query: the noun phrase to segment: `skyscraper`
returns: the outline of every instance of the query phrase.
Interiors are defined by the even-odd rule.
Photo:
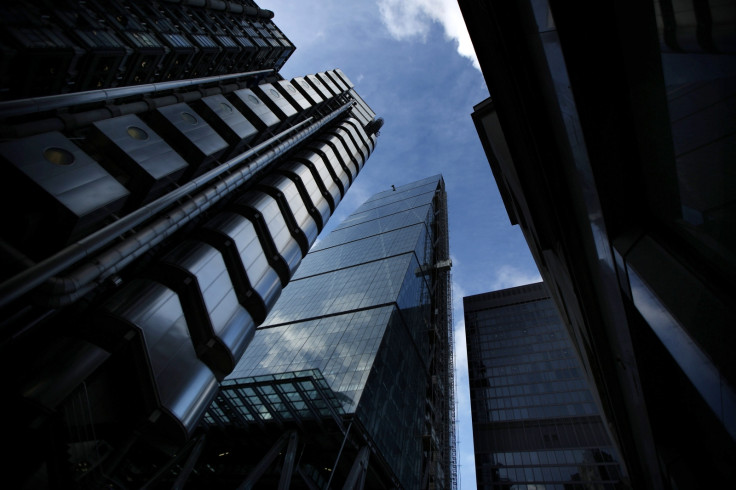
[[[477,487],[484,490],[518,488],[572,489],[577,488],[625,488],[617,454],[605,423],[599,412],[597,398],[591,390],[574,346],[543,283],[537,283],[463,298],[467,343]]]
[[[492,97],[476,105],[473,117],[511,222],[520,226],[544,280],[566,323],[571,325],[585,364],[598,389],[634,487],[651,488],[723,487],[736,479],[736,364],[732,353],[736,347],[736,242],[734,235],[736,180],[731,165],[735,158],[736,18],[732,2],[647,1],[641,2],[486,2],[458,0]]]
[[[452,341],[446,196],[442,176],[434,176],[375,194],[312,248],[265,322],[258,328],[250,347],[223,385],[223,389],[205,418],[214,434],[217,428],[229,434],[248,430],[261,436],[219,447],[218,454],[228,452],[236,471],[241,461],[264,461],[262,468],[273,462],[263,455],[281,451],[286,454],[277,464],[276,477],[293,472],[319,489],[329,482],[334,487],[352,479],[365,481],[365,488],[454,488]],[[298,434],[299,449],[286,450],[288,434]]]
[[[134,0],[105,4],[93,1],[46,2],[41,0],[3,7],[3,100],[0,104],[0,191],[4,211],[0,230],[3,385],[10,417],[16,424],[10,461],[19,480],[61,487],[101,485],[111,475],[129,475],[132,487],[154,477],[157,467],[176,461],[175,447],[188,444],[221,381],[233,369],[286,284],[373,151],[381,123],[339,68],[286,81],[277,71],[295,48],[270,20],[273,15],[250,2],[150,2]],[[148,466],[131,469],[133,453],[150,455]]]

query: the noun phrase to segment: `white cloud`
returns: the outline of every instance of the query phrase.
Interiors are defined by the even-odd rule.
[[[502,265],[495,273],[495,279],[490,290],[495,290],[509,288],[542,281],[542,278],[538,272],[530,274],[515,267],[510,265]]]
[[[392,37],[398,40],[417,38],[425,40],[433,22],[437,22],[443,26],[447,38],[454,40],[457,44],[457,52],[462,56],[470,59],[475,67],[480,71],[480,67],[462,15],[456,0],[378,0],[378,6],[382,21]]]

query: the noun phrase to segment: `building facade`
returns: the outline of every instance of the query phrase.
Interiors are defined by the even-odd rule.
[[[167,476],[157,472],[179,460],[182,446],[191,449],[201,420],[225,376],[232,371],[281,292],[372,153],[382,122],[355,91],[352,82],[338,69],[286,80],[277,72],[294,48],[270,20],[273,15],[250,2],[78,2],[24,2],[3,8],[3,99],[0,103],[0,192],[4,210],[0,230],[3,387],[9,416],[17,425],[11,444],[18,449],[7,459],[19,487],[101,487],[109,478],[133,489]]]
[[[542,488],[556,490],[583,488],[608,489],[628,488],[605,422],[599,413],[597,397],[591,390],[574,346],[543,283],[537,283],[463,298],[467,344],[477,488],[485,490]]]
[[[587,371],[598,388],[604,408],[634,486],[645,488],[680,488],[723,485],[736,479],[736,371],[732,353],[736,344],[732,320],[736,314],[736,250],[733,237],[735,182],[730,162],[734,162],[735,20],[733,2],[661,2],[568,4],[554,1],[503,3],[459,0],[491,97],[475,106],[473,118],[512,223],[520,225],[543,278],[580,351]]]
[[[231,452],[235,461],[250,458],[254,466],[270,448],[280,443],[285,456],[274,463],[278,468],[277,476],[294,473],[294,488],[324,488],[356,481],[366,488],[447,489],[455,487],[453,409],[452,345],[446,197],[442,177],[435,176],[375,194],[311,249],[264,323],[257,329],[253,342],[227,380],[205,418],[212,431],[257,433],[259,446],[248,438],[249,447],[218,447],[218,453]],[[299,441],[294,450],[299,460],[289,459],[284,434],[291,432]],[[269,473],[262,473],[258,482],[268,487]],[[236,465],[227,469],[236,474],[243,470]]]

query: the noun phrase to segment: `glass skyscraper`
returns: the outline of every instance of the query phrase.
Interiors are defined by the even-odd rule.
[[[529,285],[465,297],[464,301],[477,483],[478,488],[484,490],[515,489],[604,489],[625,488],[617,454],[588,384],[572,342],[542,282]]]
[[[449,266],[446,200],[442,176],[434,176],[375,194],[311,249],[264,323],[258,328],[249,349],[223,384],[222,390],[205,419],[213,428],[282,427],[297,427],[305,448],[300,458],[301,470],[315,486],[330,481],[342,484],[364,447],[371,448],[363,476],[367,488],[452,488],[454,484],[452,347],[449,305]],[[310,436],[307,425],[324,418],[335,430],[323,429]]]
[[[98,488],[113,483],[119,487],[137,488],[176,476],[178,487],[190,477],[203,446],[201,419],[282,291],[373,152],[382,122],[356,92],[350,79],[338,68],[287,80],[278,72],[295,48],[272,21],[274,14],[249,0],[194,2],[32,0],[0,6],[0,25],[5,33],[0,40],[0,199],[4,210],[0,224],[0,347],[7,417],[16,427],[9,443],[14,449],[7,461],[18,481],[17,487]],[[189,459],[183,472],[178,465],[184,454]]]

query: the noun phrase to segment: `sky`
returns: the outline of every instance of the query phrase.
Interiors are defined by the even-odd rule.
[[[456,371],[458,489],[475,489],[475,477],[462,300],[464,296],[540,281],[540,276],[520,229],[511,225],[470,115],[474,106],[489,96],[456,0],[256,0],[259,6],[275,13],[274,22],[297,48],[280,72],[286,79],[340,67],[355,85],[355,90],[384,122],[375,150],[323,232],[323,237],[374,193],[439,173],[444,177],[448,199],[453,288],[453,319]]]

